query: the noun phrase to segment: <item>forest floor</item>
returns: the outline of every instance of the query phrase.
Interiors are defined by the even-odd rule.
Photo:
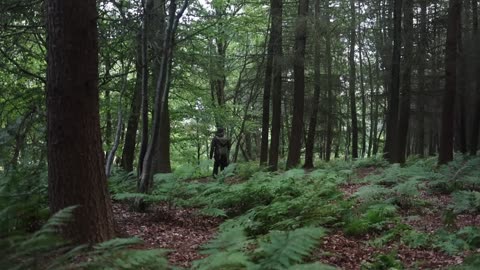
[[[117,202],[114,205],[114,214],[120,236],[138,237],[144,240],[144,245],[138,248],[146,249],[153,248],[161,248],[170,250],[168,258],[173,265],[184,267],[190,267],[193,261],[205,257],[199,253],[199,247],[214,238],[220,225],[225,219],[200,215],[196,209],[170,207],[165,203],[156,204],[148,213],[138,213],[131,210],[127,203]],[[373,254],[387,254],[393,250],[398,258],[407,269],[438,269],[448,266],[461,264],[469,252],[464,252],[458,255],[448,255],[438,249],[412,248],[398,242],[377,247],[370,244],[372,239],[379,237],[379,233],[369,233],[358,236],[347,236],[339,229],[330,231],[328,235],[321,239],[321,243],[311,256],[309,261],[320,261],[344,269],[361,269],[361,265],[372,260]],[[429,203],[424,206],[400,211],[402,221],[416,230],[427,233],[432,233],[445,226],[444,214],[445,208],[452,200],[451,195],[430,194],[422,192],[420,198]],[[463,214],[457,216],[453,223],[455,230],[468,226],[480,226],[480,214]],[[367,183],[349,183],[338,186],[347,199]],[[356,176],[360,179],[369,175],[378,173],[379,169],[372,167],[356,169]],[[233,185],[242,182],[237,178],[226,179],[226,183]],[[209,182],[208,177],[200,182]]]

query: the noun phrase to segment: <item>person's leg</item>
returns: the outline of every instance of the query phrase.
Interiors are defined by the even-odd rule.
[[[216,176],[218,173],[219,166],[220,164],[219,160],[215,159],[214,161],[213,176]]]
[[[228,162],[226,158],[222,158],[221,161],[220,165],[221,167],[221,171],[222,171],[228,166]]]

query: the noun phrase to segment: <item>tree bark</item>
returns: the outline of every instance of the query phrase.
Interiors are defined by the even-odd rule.
[[[119,98],[119,102],[117,114],[117,125],[115,134],[114,141],[112,148],[108,153],[105,168],[105,172],[107,179],[110,177],[112,169],[113,162],[118,148],[120,144],[122,135],[124,129],[122,107],[122,101],[124,93],[127,87],[127,76],[128,75],[124,75],[122,79],[122,84],[120,93]],[[126,67],[121,70],[126,74],[130,67],[130,62]]]
[[[111,202],[108,193],[104,167],[100,129],[98,78],[98,45],[96,0],[74,1],[48,0],[47,5],[48,60],[47,77],[47,111],[49,202],[52,213],[73,205],[79,206],[74,212],[74,221],[64,228],[66,234],[70,239],[80,242],[99,242],[107,240],[114,236]]]
[[[283,5],[282,0],[271,0],[272,23],[271,36],[273,40],[273,47],[272,82],[272,119],[271,140],[269,152],[269,169],[273,171],[277,170],[278,166],[278,161],[280,141],[281,119],[282,86],[282,13]]]
[[[167,100],[168,98],[169,79],[171,64],[170,60],[173,54],[174,38],[179,21],[188,4],[188,0],[185,0],[182,7],[176,15],[176,2],[173,0],[170,3],[169,9],[168,24],[163,41],[163,53],[157,82],[155,90],[155,107],[152,124],[152,139],[147,148],[143,165],[142,173],[140,179],[139,192],[148,194],[151,190],[153,183],[153,155],[159,141],[159,132],[163,124],[162,116],[166,113],[164,104],[168,104]],[[144,205],[137,202],[137,207],[140,210],[144,210]]]
[[[397,126],[399,107],[400,70],[400,61],[401,39],[401,29],[402,7],[402,0],[394,0],[394,8],[393,15],[394,19],[393,36],[393,47],[392,58],[391,73],[388,104],[386,138],[384,150],[384,157],[391,162],[394,162],[395,153],[395,146],[397,130]]]
[[[265,72],[265,76],[262,107],[262,129],[261,138],[260,161],[260,165],[266,165],[268,160],[268,145],[270,113],[270,99],[272,79],[272,71],[274,39],[272,30],[270,30],[270,35],[268,43],[267,54],[267,58]],[[270,29],[273,29],[273,19],[271,19],[271,24]]]
[[[442,120],[439,155],[438,164],[444,164],[453,160],[453,146],[454,124],[454,110],[456,87],[457,49],[457,34],[460,18],[461,20],[461,0],[449,0],[448,19],[446,46],[446,57],[445,61],[446,67],[446,76],[445,91],[443,103]]]
[[[136,77],[135,86],[130,108],[130,112],[128,120],[123,149],[121,167],[128,172],[133,171],[133,165],[135,153],[136,140],[140,114],[142,91],[142,50],[141,33],[138,39],[138,43],[136,57]]]
[[[308,0],[299,0],[298,13],[295,32],[294,57],[294,91],[293,110],[291,134],[289,142],[287,162],[287,169],[297,166],[300,162],[300,158],[302,145],[303,127],[304,104],[305,82],[305,52],[307,33]]]
[[[425,71],[426,61],[425,57],[418,57],[418,79],[417,102],[416,106],[417,108],[417,119],[416,136],[417,140],[415,149],[416,149],[415,153],[419,155],[420,157],[424,157],[425,141],[425,93],[426,89],[425,78]],[[421,0],[421,7],[420,30],[420,41],[418,47],[418,56],[426,55],[427,45],[428,47],[427,18],[427,0]]]
[[[148,39],[147,37],[148,27],[148,14],[152,8],[151,1],[142,0],[143,14],[142,13],[143,18],[141,36],[141,63],[142,67],[141,98],[142,129],[141,145],[140,148],[138,166],[138,175],[142,174],[144,160],[148,145],[149,137],[149,120],[148,113],[149,115],[148,103],[148,76],[149,78],[148,65],[147,43]],[[138,189],[140,185],[140,179],[137,184]]]
[[[473,118],[470,148],[470,155],[476,155],[478,148],[478,144],[480,128],[480,54],[477,50],[476,55],[476,62],[474,65],[476,77],[476,83],[475,94],[476,96],[474,117]],[[472,0],[472,19],[473,33],[474,39],[476,44],[479,44],[480,40],[480,33],[478,29],[478,5],[477,0]]]
[[[358,158],[358,126],[357,122],[356,101],[355,93],[356,81],[355,44],[356,45],[356,18],[355,2],[354,0],[350,0],[351,17],[350,34],[350,41],[349,64],[350,68],[349,79],[349,86],[350,108],[351,121],[352,143],[352,158],[354,159]]]
[[[396,141],[395,145],[396,149],[394,152],[394,162],[403,164],[405,162],[407,145],[407,141],[410,113],[410,102],[411,82],[411,78],[413,46],[413,0],[405,0],[403,5],[404,13],[404,17],[403,28],[405,44],[404,47],[404,67],[401,93],[400,100]]]
[[[362,58],[363,50],[363,42],[361,33],[361,31],[362,33],[360,25],[358,30],[359,34],[358,43],[359,65],[360,84],[361,96],[361,113],[362,111],[361,118],[362,126],[361,130],[362,134],[362,139],[361,146],[362,144],[361,155],[362,159],[365,155],[367,150],[366,147],[367,134],[366,119],[366,98],[365,87],[363,67],[363,56]],[[367,31],[365,30],[365,28],[363,32]]]
[[[320,85],[321,81],[320,72],[320,57],[321,49],[320,45],[321,39],[320,3],[320,0],[315,0],[315,24],[314,47],[314,93],[312,103],[312,110],[309,123],[309,127],[306,142],[306,147],[304,168],[310,169],[314,167],[313,160],[314,155],[315,137],[318,114],[319,106],[319,100],[321,87]]]
[[[327,116],[325,143],[325,159],[327,162],[330,161],[332,149],[332,144],[333,128],[335,125],[335,116],[334,111],[336,107],[336,98],[333,97],[333,88],[332,61],[331,38],[330,13],[329,0],[326,7],[326,42],[326,53],[327,75]]]
[[[467,105],[465,100],[466,96],[466,72],[465,48],[463,40],[462,28],[462,24],[461,20],[458,21],[457,40],[457,62],[458,70],[457,74],[458,78],[457,80],[456,103],[455,122],[456,134],[454,134],[455,140],[459,151],[463,154],[467,154],[467,145],[466,108]]]

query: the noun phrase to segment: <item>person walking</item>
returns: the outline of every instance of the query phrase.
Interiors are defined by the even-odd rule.
[[[216,132],[214,138],[212,139],[210,151],[210,159],[214,158],[213,176],[216,176],[218,173],[219,167],[222,172],[226,166],[227,167],[229,163],[228,156],[229,158],[229,152],[231,147],[231,143],[229,138],[225,136],[223,128],[219,127]]]

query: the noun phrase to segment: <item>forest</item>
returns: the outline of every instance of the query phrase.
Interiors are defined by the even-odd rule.
[[[185,269],[310,270],[480,269],[480,32],[478,28],[478,0],[29,0],[0,0],[0,269]]]

